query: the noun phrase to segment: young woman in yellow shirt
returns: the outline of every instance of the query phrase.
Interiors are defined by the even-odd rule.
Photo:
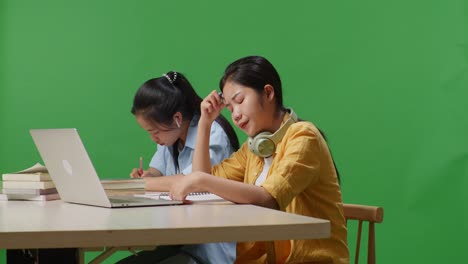
[[[341,194],[337,172],[325,139],[317,127],[309,121],[298,120],[294,111],[283,106],[281,80],[273,65],[265,58],[258,56],[250,56],[237,60],[228,66],[220,82],[221,94],[215,91],[211,92],[202,102],[192,166],[192,173],[171,184],[170,194],[173,199],[184,199],[189,192],[209,191],[235,203],[244,204],[252,204],[298,214],[331,220],[331,237],[327,239],[281,241],[275,242],[278,263],[349,263],[349,258],[346,237],[347,233],[343,211]],[[231,111],[233,123],[250,137],[232,156],[212,167],[209,157],[209,142],[211,125],[225,106]],[[238,243],[236,263],[266,263],[266,248],[263,242]]]

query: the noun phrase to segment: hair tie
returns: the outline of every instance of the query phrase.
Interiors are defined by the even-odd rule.
[[[172,85],[172,79],[171,81],[170,77],[166,74],[161,75],[164,76]]]
[[[168,74],[163,74],[164,77],[172,84],[176,81],[177,77],[177,72],[174,72],[173,77],[173,78],[172,80]]]

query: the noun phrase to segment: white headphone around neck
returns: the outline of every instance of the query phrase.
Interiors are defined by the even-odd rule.
[[[251,151],[258,156],[263,158],[270,157],[274,153],[276,149],[276,145],[283,137],[289,127],[298,120],[297,116],[291,108],[288,109],[290,115],[287,121],[274,133],[266,132],[262,132],[253,137],[249,137],[248,142],[248,146]]]

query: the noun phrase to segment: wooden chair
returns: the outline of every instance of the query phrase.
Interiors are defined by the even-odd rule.
[[[376,264],[375,243],[375,229],[374,224],[383,222],[383,207],[352,204],[343,204],[344,214],[346,221],[351,220],[358,220],[358,226],[356,247],[355,260],[355,264],[358,264],[361,238],[362,224],[364,222],[368,222],[368,264]]]

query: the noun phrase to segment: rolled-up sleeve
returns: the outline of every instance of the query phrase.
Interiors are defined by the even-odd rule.
[[[309,185],[318,180],[318,173],[320,165],[320,145],[315,131],[302,127],[292,128],[285,136],[282,143],[282,151],[278,151],[280,156],[275,167],[262,185],[276,200],[281,210],[285,210],[294,197],[306,189]]]

